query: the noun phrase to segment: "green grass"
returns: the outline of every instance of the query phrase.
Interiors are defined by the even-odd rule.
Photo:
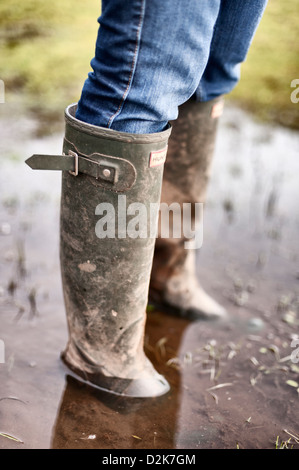
[[[82,86],[90,69],[90,61],[94,52],[95,42],[98,26],[97,19],[100,14],[100,0],[90,0],[84,3],[71,0],[44,2],[40,0],[11,0],[4,4],[0,4],[0,43],[1,52],[0,77],[5,82],[5,102],[20,103],[28,110],[47,115],[62,113],[65,106],[79,98]]]
[[[299,47],[298,0],[290,0],[284,2],[277,0],[269,0],[266,10],[252,43],[247,59],[242,65],[241,80],[230,97],[263,120],[276,122],[290,127],[299,128],[299,104],[292,103],[290,96],[294,89],[290,87],[291,81],[299,77]]]
[[[100,0],[90,0],[84,3],[71,0],[45,2],[41,0],[11,0],[0,4],[0,78],[5,81],[6,93],[6,102],[21,104],[28,110],[47,117],[55,117],[57,113],[61,114],[65,106],[71,102],[78,100],[83,83],[90,69],[90,61],[93,56],[98,25],[96,20],[100,14]],[[290,99],[291,90],[290,85],[292,80],[299,77],[298,59],[299,55],[299,28],[297,18],[297,0],[289,0],[285,2],[278,0],[270,0],[246,61],[242,66],[241,81],[229,98],[265,121],[276,122],[299,129],[299,104],[292,103]]]

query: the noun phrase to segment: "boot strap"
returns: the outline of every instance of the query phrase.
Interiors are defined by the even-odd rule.
[[[135,182],[136,178],[136,171],[134,166],[128,161],[122,158],[94,153],[87,156],[78,153],[77,148],[76,151],[69,150],[67,154],[57,155],[35,154],[26,160],[26,164],[33,169],[44,170],[54,170],[67,171],[74,176],[76,176],[81,173],[91,176],[98,180],[100,186],[117,191],[125,191],[131,188]]]

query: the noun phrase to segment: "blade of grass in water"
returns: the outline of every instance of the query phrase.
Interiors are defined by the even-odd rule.
[[[22,443],[24,442],[19,439],[6,433],[1,433],[0,431],[0,436],[4,437],[11,440],[21,443]]]

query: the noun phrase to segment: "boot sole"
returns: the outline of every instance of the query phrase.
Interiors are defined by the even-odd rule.
[[[118,396],[136,398],[149,398],[158,397],[164,395],[170,391],[170,387],[167,381],[164,377],[157,373],[156,377],[145,379],[147,378],[133,379],[127,379],[115,377],[107,377],[100,372],[94,373],[89,373],[77,368],[67,359],[66,355],[63,351],[60,357],[63,363],[77,380],[95,389]]]

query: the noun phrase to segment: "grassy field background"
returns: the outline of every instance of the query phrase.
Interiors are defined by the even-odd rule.
[[[11,0],[0,3],[0,78],[5,82],[6,102],[16,103],[27,112],[31,112],[50,120],[55,120],[56,116],[61,115],[65,106],[79,98],[82,85],[90,68],[90,63],[94,50],[98,26],[97,19],[100,14],[100,0],[90,0],[86,2],[71,0],[45,2],[41,0]],[[229,98],[255,115],[259,119],[299,129],[299,103],[292,103],[290,96],[292,91],[291,80],[299,78],[299,24],[298,20],[299,4],[298,0],[289,0],[285,2],[278,0],[270,0],[246,61],[242,66],[241,81]]]

